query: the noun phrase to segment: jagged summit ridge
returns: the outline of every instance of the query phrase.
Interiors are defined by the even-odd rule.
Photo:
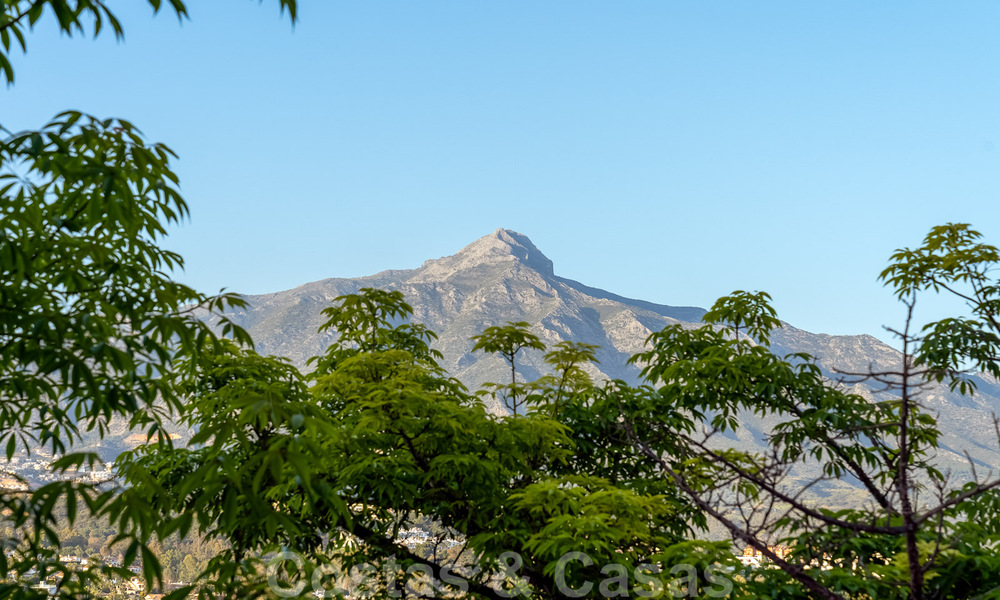
[[[526,235],[507,229],[499,228],[492,233],[469,244],[454,255],[426,261],[419,270],[421,271],[420,279],[427,281],[444,280],[460,272],[484,266],[519,263],[527,266],[546,277],[554,277],[553,262],[539,250]]]

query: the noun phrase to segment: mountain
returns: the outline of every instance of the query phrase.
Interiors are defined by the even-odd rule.
[[[317,331],[323,320],[319,311],[332,304],[335,298],[367,286],[400,290],[414,309],[413,321],[422,322],[440,335],[434,346],[444,354],[443,366],[472,389],[485,381],[504,381],[504,367],[501,358],[471,353],[471,337],[489,326],[511,321],[527,321],[547,346],[566,339],[600,345],[598,365],[591,367],[591,376],[636,382],[639,371],[625,362],[643,347],[647,335],[675,322],[698,327],[704,308],[678,307],[626,298],[555,275],[554,265],[525,235],[501,228],[448,257],[429,260],[417,269],[384,271],[367,277],[326,279],[281,292],[246,297],[250,308],[228,316],[251,332],[259,352],[288,357],[295,365],[304,366],[307,358],[322,352],[334,337]],[[928,391],[923,400],[938,414],[944,434],[938,459],[943,466],[965,472],[968,464],[963,452],[967,450],[980,467],[1000,467],[1000,450],[991,415],[1000,412],[1000,384],[981,375],[978,394],[966,398],[939,386]],[[772,334],[772,349],[777,353],[807,352],[815,357],[823,371],[836,380],[835,369],[860,372],[900,365],[901,353],[870,335],[838,336],[810,333],[787,324]],[[763,449],[772,421],[747,417],[732,444],[749,449]],[[543,367],[540,352],[528,353],[520,363],[520,373],[534,379]],[[870,397],[876,394],[864,385],[854,385],[852,390]]]
[[[568,339],[599,345],[599,363],[590,373],[597,377],[637,380],[638,370],[626,364],[627,359],[642,348],[646,336],[670,323],[697,323],[705,311],[699,308],[666,306],[622,297],[555,275],[552,263],[525,235],[500,228],[450,256],[425,262],[418,269],[385,271],[365,278],[327,279],[282,292],[247,297],[250,309],[228,316],[251,332],[259,352],[287,357],[302,367],[307,358],[319,353],[333,340],[331,335],[317,333],[323,319],[319,313],[340,295],[352,293],[365,286],[401,290],[414,309],[413,319],[430,327],[440,336],[434,346],[444,354],[443,366],[470,387],[504,377],[501,358],[471,354],[471,337],[489,326],[511,321],[527,321],[547,345]],[[527,355],[520,368],[526,377],[532,378],[540,374],[541,352]]]

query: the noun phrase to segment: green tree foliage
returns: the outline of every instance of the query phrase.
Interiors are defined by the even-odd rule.
[[[316,362],[313,385],[306,395],[287,364],[231,346],[221,355],[198,358],[211,361],[193,371],[195,389],[203,390],[188,397],[185,418],[198,427],[204,446],[167,452],[153,445],[123,463],[123,471],[135,484],[124,495],[129,505],[151,512],[153,523],[168,523],[164,533],[194,525],[204,534],[225,536],[234,546],[228,561],[293,548],[323,572],[335,566],[357,575],[363,565],[382,575],[370,578],[372,595],[388,597],[405,587],[447,595],[465,591],[475,597],[502,598],[505,594],[526,590],[547,597],[558,595],[561,580],[567,588],[588,590],[588,583],[606,578],[600,570],[612,562],[622,565],[621,585],[663,588],[674,575],[643,571],[644,562],[668,563],[694,556],[709,564],[731,560],[724,544],[689,542],[694,529],[706,521],[687,507],[672,484],[657,476],[656,467],[627,443],[618,424],[621,404],[647,410],[652,388],[632,389],[619,381],[603,388],[592,384],[580,365],[593,358],[593,346],[565,342],[545,356],[554,371],[525,387],[528,411],[502,418],[487,412],[478,398],[444,373],[427,345],[428,335],[422,327],[392,321],[412,312],[398,292],[365,291],[338,299],[338,305],[326,311],[331,323],[360,327],[362,331],[338,330],[338,340]],[[207,575],[200,594],[266,595],[261,564],[247,564],[238,574],[243,587],[222,589],[218,572]],[[435,532],[422,553],[403,543],[403,532],[422,526]],[[507,354],[531,335],[517,323],[495,351]],[[277,372],[296,385],[271,387]],[[585,552],[592,562],[566,559],[569,552]],[[585,595],[600,598],[600,590],[593,582]],[[450,553],[439,550],[445,543],[461,547]],[[228,506],[224,494],[230,494],[242,500]],[[269,434],[251,433],[251,422]],[[272,392],[267,402],[259,396],[265,388]],[[231,523],[240,529],[221,529],[220,523]],[[702,576],[695,586],[712,585]]]
[[[231,295],[210,298],[170,279],[166,272],[183,265],[179,256],[157,246],[165,226],[186,216],[187,207],[176,190],[177,179],[168,166],[172,153],[161,144],[148,145],[130,123],[120,120],[100,120],[69,111],[41,130],[11,135],[0,143],[0,214],[3,224],[0,259],[3,276],[0,291],[0,335],[4,352],[0,358],[4,401],[0,407],[0,439],[9,458],[18,447],[46,445],[53,454],[63,454],[84,429],[103,432],[112,416],[126,417],[139,427],[155,420],[154,399],[171,406],[178,402],[171,386],[156,374],[159,365],[168,364],[178,350],[203,346],[215,338],[212,332],[191,315],[186,306],[206,306],[211,309],[241,303]],[[236,331],[228,321],[223,321],[226,334]]]
[[[221,315],[222,309],[243,305],[230,294],[208,296],[170,279],[170,271],[184,267],[181,257],[159,246],[167,226],[188,216],[170,162],[174,155],[165,145],[149,143],[130,122],[119,119],[99,119],[70,110],[36,131],[12,132],[0,127],[0,453],[9,461],[15,453],[45,449],[54,456],[53,473],[65,473],[100,463],[96,453],[79,451],[84,435],[103,437],[115,420],[146,434],[148,440],[170,448],[163,424],[180,409],[181,397],[173,382],[174,372],[203,351],[214,351],[220,343],[219,334],[195,315],[196,309],[220,314],[223,333],[247,344],[250,338]],[[120,520],[125,526],[143,517],[120,503],[109,487],[70,477],[32,489],[0,488],[0,509],[6,534],[0,542],[0,598],[36,598],[46,594],[23,585],[31,572],[36,580],[58,579],[60,597],[84,597],[102,575],[122,577],[128,572],[99,565],[89,570],[72,569],[59,560],[62,526],[84,518]],[[120,39],[124,30],[110,8],[102,0],[5,0],[0,3],[0,75],[9,84],[14,80],[11,51],[27,49],[29,32],[40,22],[50,17],[64,34],[113,32]],[[121,532],[109,543],[123,548],[128,563],[141,559],[149,583],[160,572],[145,539]],[[167,2],[179,18],[187,14],[182,0]],[[279,0],[295,19],[295,0]],[[154,11],[161,9],[161,0],[148,0]]]
[[[911,310],[918,291],[945,290],[967,300],[972,317],[934,322],[920,334],[902,329],[903,359],[899,372],[851,374],[884,383],[896,395],[873,403],[830,384],[807,355],[776,356],[768,348],[768,332],[779,324],[765,294],[738,292],[717,302],[699,330],[674,325],[650,336],[648,350],[635,356],[647,384],[595,383],[585,374],[595,347],[565,341],[544,355],[551,372],[532,382],[518,381],[515,358],[522,349],[546,350],[523,322],[491,328],[476,338],[476,349],[504,356],[512,370],[511,383],[486,388],[510,398],[511,416],[496,416],[438,364],[431,331],[408,320],[412,312],[400,293],[366,289],[323,311],[336,340],[305,377],[283,360],[254,354],[239,330],[222,321],[239,342],[219,340],[187,307],[220,308],[238,299],[202,296],[164,275],[180,258],[157,247],[163,224],[185,214],[164,147],[146,144],[130,124],[67,113],[42,131],[10,135],[2,147],[4,172],[3,319],[3,437],[9,453],[43,444],[61,456],[57,469],[94,463],[95,455],[72,451],[83,431],[104,432],[111,418],[125,419],[155,442],[121,458],[118,470],[131,484],[119,494],[73,480],[1,495],[11,531],[2,565],[7,579],[59,574],[61,595],[81,596],[116,572],[110,565],[75,571],[55,560],[61,542],[100,543],[102,537],[57,530],[57,505],[71,525],[80,511],[113,524],[116,534],[104,545],[123,547],[126,564],[140,559],[151,585],[167,571],[197,580],[173,596],[262,598],[270,594],[265,557],[290,549],[310,559],[288,585],[344,568],[378,597],[406,588],[428,594],[497,598],[516,593],[550,598],[570,589],[587,598],[627,591],[715,593],[729,585],[746,597],[958,598],[996,594],[996,481],[951,482],[929,459],[938,439],[935,418],[920,407],[919,394],[927,380],[944,381],[971,393],[968,369],[996,370],[996,251],[965,226],[937,227],[918,250],[901,250],[883,275]],[[854,477],[871,498],[871,508],[832,512],[805,500],[787,476],[806,461],[822,464],[822,479]],[[726,544],[698,542],[710,519],[723,524],[737,540],[761,550],[779,569],[753,572],[727,583],[713,568],[734,563]],[[738,428],[745,412],[780,417],[764,457],[726,449],[711,438]],[[193,533],[227,543],[206,567],[167,549],[161,566],[150,545]],[[198,432],[188,447],[176,447],[161,433],[169,415]],[[775,554],[768,542],[783,534],[795,548],[789,557]],[[25,598],[38,594],[18,583],[6,583],[2,597]],[[418,527],[433,533],[422,545],[404,544],[404,533]],[[362,566],[382,575],[363,578]]]
[[[206,537],[227,540],[228,547],[212,559],[203,575],[205,598],[225,593],[235,598],[261,593],[261,581],[254,592],[252,577],[259,569],[259,549],[266,547],[318,548],[322,522],[317,520],[325,506],[299,505],[301,499],[334,498],[326,489],[314,490],[314,461],[322,452],[316,441],[335,433],[312,400],[302,376],[284,361],[261,356],[232,344],[222,344],[213,352],[204,352],[192,359],[191,370],[180,369],[176,386],[188,393],[182,422],[197,430],[188,448],[151,444],[119,457],[118,466],[131,485],[113,500],[111,512],[121,530],[143,539],[189,535],[193,528]]]
[[[595,347],[565,341],[544,355],[551,372],[532,382],[511,380],[516,392],[525,410],[498,417],[442,369],[429,345],[434,334],[407,320],[412,311],[399,292],[364,289],[324,311],[338,340],[314,362],[316,370],[303,380],[285,363],[230,345],[180,375],[194,378],[184,418],[199,429],[202,446],[168,452],[152,446],[127,464],[129,504],[155,513],[149,533],[168,522],[164,534],[194,526],[203,534],[223,537],[233,546],[225,564],[243,560],[245,567],[231,573],[243,589],[218,585],[220,571],[206,571],[202,598],[221,593],[265,596],[264,567],[251,559],[290,549],[309,559],[285,585],[347,580],[373,597],[390,597],[401,589],[438,597],[603,596],[620,592],[756,598],[990,598],[1000,593],[996,553],[997,480],[961,480],[937,470],[932,459],[939,435],[934,417],[921,406],[920,394],[930,380],[968,381],[968,369],[989,370],[993,287],[996,253],[963,225],[934,229],[921,249],[900,251],[884,274],[912,310],[914,292],[947,285],[968,300],[973,316],[957,329],[933,322],[918,336],[909,324],[900,332],[904,353],[898,372],[843,375],[879,382],[889,390],[872,402],[826,379],[808,355],[777,356],[769,349],[769,331],[780,325],[764,294],[739,292],[720,300],[707,314],[706,328],[669,327],[650,336],[648,350],[634,357],[647,384],[591,381],[585,372]],[[763,456],[730,449],[715,437],[740,429],[742,416],[750,413],[779,418]],[[735,561],[728,544],[700,542],[710,521],[722,524],[739,544],[758,549],[775,568],[723,576]],[[512,359],[523,347],[545,349],[524,323],[510,323],[476,338],[479,348]],[[812,485],[852,477],[869,500],[850,510],[830,510],[804,494]],[[793,477],[797,468],[812,464],[822,469],[815,482]],[[405,542],[417,527],[429,534],[419,545]],[[779,539],[793,548],[787,556],[771,546]],[[327,578],[331,572],[349,572],[351,577]],[[226,507],[225,493],[241,499]]]
[[[192,313],[193,306],[215,311],[241,302],[230,295],[208,297],[170,279],[166,271],[183,265],[180,257],[158,246],[165,225],[186,216],[187,207],[176,191],[176,178],[169,167],[170,151],[164,146],[147,143],[129,122],[118,120],[100,120],[70,111],[41,130],[8,135],[0,144],[0,210],[3,226],[0,242],[0,345],[0,442],[8,460],[16,453],[46,448],[57,458],[52,467],[59,472],[99,463],[97,454],[73,450],[86,432],[103,436],[115,418],[166,444],[162,420],[180,407],[180,396],[163,374],[177,359],[218,343],[216,334]],[[6,490],[0,496],[0,510],[7,511],[17,535],[5,540],[5,550],[17,549],[15,561],[0,555],[0,572],[9,578],[39,567],[43,578],[50,568],[64,574],[62,589],[68,597],[84,586],[87,574],[46,563],[57,557],[60,543],[53,510],[64,501],[68,520],[74,522],[81,509],[96,516],[106,509],[110,496],[94,484],[68,479],[25,492]],[[17,587],[0,589],[1,597],[21,597]],[[224,319],[225,333],[246,336]]]
[[[870,383],[885,391],[874,402],[848,392],[824,379],[808,355],[777,357],[768,348],[767,332],[777,323],[770,309],[759,310],[740,293],[721,300],[706,316],[723,328],[688,330],[675,326],[650,336],[651,348],[635,357],[662,399],[661,411],[677,406],[708,426],[697,433],[654,423],[652,428],[673,445],[660,445],[638,429],[650,425],[650,419],[622,414],[636,431],[629,436],[692,503],[726,527],[734,538],[759,550],[780,568],[748,577],[746,595],[759,598],[1000,598],[996,525],[999,479],[980,479],[970,458],[971,481],[937,470],[933,458],[940,434],[935,417],[921,402],[928,383],[946,381],[967,394],[975,390],[969,371],[997,372],[997,283],[993,279],[1000,254],[965,224],[934,227],[920,248],[898,250],[882,276],[908,309],[904,327],[897,332],[903,350],[901,365],[888,372],[841,373],[844,383]],[[748,413],[774,417],[780,422],[769,436],[770,452],[764,456],[736,453],[713,444],[713,436],[739,428],[738,415]],[[867,497],[856,509],[832,511],[804,499],[802,491],[824,480],[854,478]],[[917,329],[912,312],[919,294],[926,291],[951,293],[967,303],[971,317],[943,319]],[[812,481],[790,478],[796,468],[807,463],[822,465],[822,476]],[[778,556],[767,543],[781,537],[795,549],[790,557]],[[700,480],[682,472],[693,461],[705,470]],[[726,334],[742,324],[755,339]]]
[[[61,33],[69,36],[91,34],[95,37],[109,29],[117,40],[125,38],[123,26],[105,0],[3,0],[0,4],[0,77],[9,84],[14,82],[14,71],[10,58],[11,51],[26,52],[28,43],[28,36],[35,26],[48,15],[58,27]],[[180,20],[188,15],[184,0],[145,0],[157,14],[165,3]],[[296,18],[296,0],[279,0],[282,12],[287,10],[293,22]]]
[[[432,331],[408,321],[412,311],[399,292],[364,289],[323,312],[336,340],[305,376],[281,359],[257,356],[244,332],[222,318],[222,339],[195,314],[241,305],[232,295],[206,296],[169,278],[182,258],[159,247],[166,226],[187,216],[167,147],[147,142],[131,123],[66,112],[38,131],[0,133],[0,449],[6,457],[43,447],[57,456],[53,469],[65,472],[100,461],[78,447],[84,434],[104,435],[114,419],[146,434],[150,444],[122,457],[117,471],[129,484],[123,491],[72,478],[31,489],[0,489],[0,599],[44,598],[31,583],[53,580],[61,598],[88,598],[128,571],[105,563],[77,570],[59,560],[59,552],[102,546],[141,568],[150,587],[171,576],[195,580],[171,597],[249,598],[273,596],[275,580],[293,591],[301,583],[348,581],[372,597],[392,597],[404,589],[427,596],[480,598],[635,595],[733,595],[746,598],[1000,598],[999,480],[943,474],[932,462],[940,432],[920,396],[929,382],[945,382],[963,393],[976,392],[970,370],[1000,375],[1000,284],[994,279],[1000,254],[965,224],[935,227],[919,248],[899,250],[881,276],[907,307],[901,365],[893,372],[843,373],[848,382],[875,382],[886,391],[872,402],[828,381],[808,355],[777,356],[769,348],[768,333],[780,324],[766,294],[737,292],[713,305],[702,328],[669,327],[650,336],[648,349],[632,359],[642,368],[643,384],[591,381],[586,372],[595,347],[565,341],[544,354],[550,371],[535,381],[518,380],[517,359],[521,350],[547,350],[524,322],[492,327],[475,338],[475,350],[501,355],[511,370],[510,384],[492,384],[484,392],[502,397],[512,414],[498,417],[439,365]],[[27,33],[48,14],[66,34],[123,30],[101,0],[9,0],[0,2],[0,74],[13,81],[10,51],[27,47]],[[722,524],[737,542],[759,549],[777,568],[724,576],[735,563],[728,544],[699,541],[711,521]],[[830,510],[802,494],[814,484],[847,477],[857,481],[868,502],[850,510]],[[735,451],[717,440],[738,430],[746,413],[777,420],[764,455]],[[925,292],[951,294],[967,303],[968,314],[918,327],[912,319],[916,299]],[[185,535],[219,544],[206,566],[168,544]],[[176,447],[163,430],[170,419],[197,431],[189,446]],[[792,478],[797,467],[820,464],[822,475],[811,483]],[[794,550],[780,555],[769,544],[782,537]],[[181,0],[169,0],[168,7],[181,18],[187,13]],[[84,521],[105,523],[113,532],[78,527]],[[414,529],[429,534],[418,544],[405,542]],[[293,0],[279,1],[295,18]],[[352,576],[331,580],[338,568]]]
[[[497,384],[486,384],[493,396],[500,395],[504,405],[512,412],[516,414],[524,403],[525,390],[517,382],[516,360],[518,353],[525,349],[544,350],[545,346],[538,337],[530,332],[528,322],[509,322],[504,326],[492,326],[487,328],[480,334],[471,338],[476,342],[472,348],[473,352],[480,351],[500,354],[508,364],[512,380],[507,385]],[[521,395],[522,401],[517,400]]]

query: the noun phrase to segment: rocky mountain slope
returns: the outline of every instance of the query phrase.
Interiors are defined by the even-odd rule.
[[[626,364],[627,359],[642,348],[649,333],[673,323],[698,324],[704,308],[667,306],[623,297],[555,275],[553,264],[525,235],[500,228],[450,256],[425,262],[418,269],[385,271],[368,277],[316,281],[287,291],[247,297],[249,309],[230,316],[251,333],[261,353],[286,356],[301,367],[309,357],[320,353],[331,341],[331,335],[317,333],[323,320],[319,312],[338,297],[368,286],[401,290],[414,309],[414,320],[426,324],[440,336],[435,345],[444,355],[443,366],[473,389],[485,381],[504,381],[503,363],[497,357],[472,354],[470,338],[489,326],[511,321],[527,321],[547,345],[566,339],[600,345],[599,362],[590,372],[596,377],[636,381],[638,370]],[[939,459],[945,467],[966,470],[965,450],[983,467],[1000,467],[1000,454],[991,414],[1000,412],[1000,384],[980,377],[980,391],[975,397],[963,397],[940,388],[930,391],[924,400],[938,413],[945,434]],[[816,357],[820,366],[831,375],[834,369],[861,371],[898,366],[901,354],[872,336],[834,336],[810,333],[787,325],[773,334],[772,345],[777,353],[806,352]],[[749,417],[733,443],[746,448],[762,448],[771,423]],[[542,366],[540,353],[525,355],[520,372],[530,379],[538,375]],[[860,393],[872,394],[865,386],[855,386]]]

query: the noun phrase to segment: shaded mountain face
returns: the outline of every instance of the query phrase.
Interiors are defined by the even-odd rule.
[[[505,382],[505,365],[499,357],[471,353],[472,337],[487,327],[511,321],[526,321],[547,346],[565,339],[599,345],[598,364],[590,367],[591,376],[637,382],[638,370],[625,361],[644,347],[647,335],[673,323],[699,326],[704,308],[667,306],[623,297],[555,275],[553,264],[525,235],[500,228],[450,256],[425,262],[419,269],[392,270],[361,278],[322,280],[282,292],[247,297],[249,309],[229,316],[251,333],[261,353],[285,356],[302,368],[310,356],[318,355],[334,340],[331,334],[317,332],[324,320],[319,312],[333,303],[335,298],[368,287],[400,290],[414,309],[413,321],[424,323],[440,336],[433,346],[445,355],[441,365],[473,390],[486,381]],[[990,413],[1000,412],[1000,384],[981,377],[979,394],[967,398],[938,387],[929,391],[923,400],[937,413],[944,433],[939,459],[943,467],[966,471],[965,449],[983,466],[1000,467],[1000,452]],[[772,334],[772,350],[779,354],[805,352],[814,356],[822,369],[836,380],[835,369],[860,372],[898,367],[901,354],[872,336],[834,336],[811,333],[786,325]],[[772,422],[748,416],[731,442],[742,448],[763,450]],[[527,380],[539,376],[543,367],[540,352],[524,354],[518,369]],[[872,397],[872,390],[858,384],[853,391]]]

